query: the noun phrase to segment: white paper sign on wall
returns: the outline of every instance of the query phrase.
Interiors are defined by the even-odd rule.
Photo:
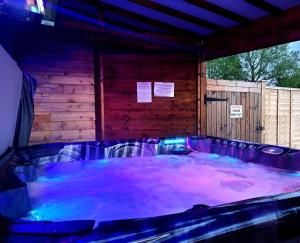
[[[243,116],[243,106],[241,105],[231,105],[230,108],[230,118],[242,118]]]
[[[140,103],[151,103],[152,101],[152,86],[151,82],[137,82],[137,102]]]
[[[161,97],[174,97],[174,90],[175,84],[171,82],[155,82],[154,85],[154,96]]]

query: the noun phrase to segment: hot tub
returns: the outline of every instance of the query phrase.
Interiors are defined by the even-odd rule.
[[[86,242],[99,240],[113,242],[129,242],[134,241],[143,242],[156,241],[163,242],[219,240],[223,241],[244,240],[265,242],[266,238],[276,241],[297,237],[300,217],[297,216],[300,204],[300,178],[299,166],[300,152],[293,149],[228,140],[210,137],[180,137],[174,138],[116,141],[64,144],[60,143],[34,146],[19,149],[13,153],[15,158],[13,163],[5,163],[6,179],[0,197],[0,213],[2,217],[2,239],[10,242],[29,239],[40,242],[46,240],[57,242]]]

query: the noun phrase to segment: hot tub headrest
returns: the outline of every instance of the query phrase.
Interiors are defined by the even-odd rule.
[[[53,143],[51,144],[46,144],[34,145],[26,147],[21,147],[16,150],[16,152],[22,159],[26,161],[30,161],[34,159],[44,157],[58,154],[60,150],[64,148],[64,144],[62,143]]]

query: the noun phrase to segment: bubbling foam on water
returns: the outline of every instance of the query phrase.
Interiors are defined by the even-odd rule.
[[[29,193],[32,201],[33,209],[24,219],[58,221],[88,219],[94,219],[101,221],[120,219],[149,217],[181,212],[186,210],[197,204],[205,204],[212,206],[262,196],[272,195],[300,189],[300,181],[297,172],[290,172],[251,163],[246,163],[234,158],[212,154],[194,152],[187,155],[163,155],[151,157],[116,158],[105,160],[84,161],[65,163],[51,163],[37,168],[38,180],[28,184]]]

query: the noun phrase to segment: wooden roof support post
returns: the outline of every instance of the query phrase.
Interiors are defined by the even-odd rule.
[[[94,80],[95,102],[95,118],[96,140],[100,141],[104,140],[104,93],[103,86],[103,56],[102,52],[96,40],[94,40],[93,54],[94,62]],[[99,24],[98,28],[102,33],[104,31],[104,27],[103,18],[104,15],[102,9],[104,8],[99,7]]]
[[[206,64],[203,52],[198,53],[198,61],[197,59],[198,64],[197,75],[197,131],[198,135],[205,136],[206,134],[206,120],[207,122],[206,115],[206,110],[205,97],[207,89],[206,65]]]

